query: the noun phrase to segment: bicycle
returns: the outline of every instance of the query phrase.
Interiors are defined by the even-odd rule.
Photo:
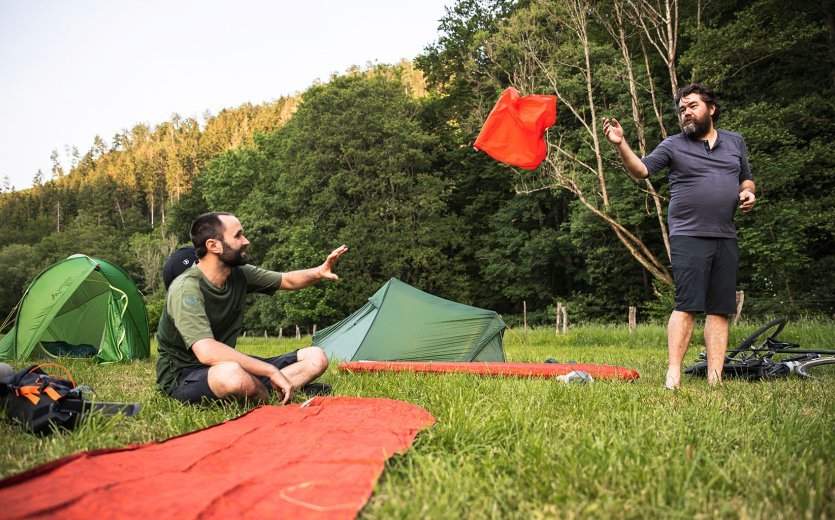
[[[782,331],[786,324],[786,317],[779,317],[769,322],[749,336],[735,349],[727,353],[723,366],[723,376],[751,380],[767,380],[787,377],[794,374],[801,378],[815,380],[835,380],[835,350],[802,349],[799,344],[779,340],[775,337]],[[684,372],[694,377],[703,377],[707,375],[706,353],[702,352],[696,364],[687,368]]]

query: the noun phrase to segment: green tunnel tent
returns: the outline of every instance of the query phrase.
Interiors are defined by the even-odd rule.
[[[502,340],[505,324],[496,312],[446,300],[419,290],[393,277],[371,297],[365,305],[343,320],[316,333],[312,345],[321,347],[330,358],[351,361],[361,360],[392,361],[505,361]]]
[[[107,261],[82,255],[74,255],[47,268],[33,280],[24,294],[16,310],[15,325],[0,341],[0,358],[22,360],[41,353],[51,356],[93,356],[97,362],[111,362],[150,357],[150,337],[146,309],[141,295],[129,275],[119,267]]]

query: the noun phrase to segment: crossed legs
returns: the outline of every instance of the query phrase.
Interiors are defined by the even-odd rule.
[[[267,402],[270,395],[260,378],[245,371],[237,362],[224,362],[211,367],[208,372],[208,383],[215,396],[221,399],[231,397],[243,400],[250,400],[258,402]],[[318,347],[309,347],[297,351],[297,361],[280,369],[282,374],[292,383],[294,388],[298,389],[309,383],[324,373],[328,365],[328,358],[322,349]]]
[[[665,380],[665,388],[674,389],[680,387],[681,365],[688,348],[693,332],[696,314],[674,310],[670,317],[668,325],[668,368]],[[727,348],[728,336],[728,318],[723,315],[707,314],[704,334],[708,360],[708,383],[713,386],[721,382],[722,376],[722,369]]]

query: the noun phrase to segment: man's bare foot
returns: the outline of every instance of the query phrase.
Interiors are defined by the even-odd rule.
[[[670,390],[675,390],[680,389],[680,369],[669,367],[666,376],[664,388]]]

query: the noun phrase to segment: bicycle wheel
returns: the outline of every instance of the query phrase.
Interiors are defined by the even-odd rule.
[[[782,330],[786,323],[786,317],[778,317],[765,325],[756,331],[747,338],[734,350],[728,353],[726,357],[731,358],[735,361],[742,361],[761,354],[756,351],[765,347],[769,339],[775,338]]]
[[[835,357],[828,357],[813,360],[802,363],[796,368],[796,373],[801,377],[805,379],[828,381],[835,381]]]
[[[747,362],[727,362],[723,364],[723,378],[749,380],[756,380],[765,378],[765,372],[766,364],[764,360],[760,359],[754,359]],[[707,376],[707,362],[700,362],[685,369],[684,374],[693,377],[698,377],[702,378]]]

